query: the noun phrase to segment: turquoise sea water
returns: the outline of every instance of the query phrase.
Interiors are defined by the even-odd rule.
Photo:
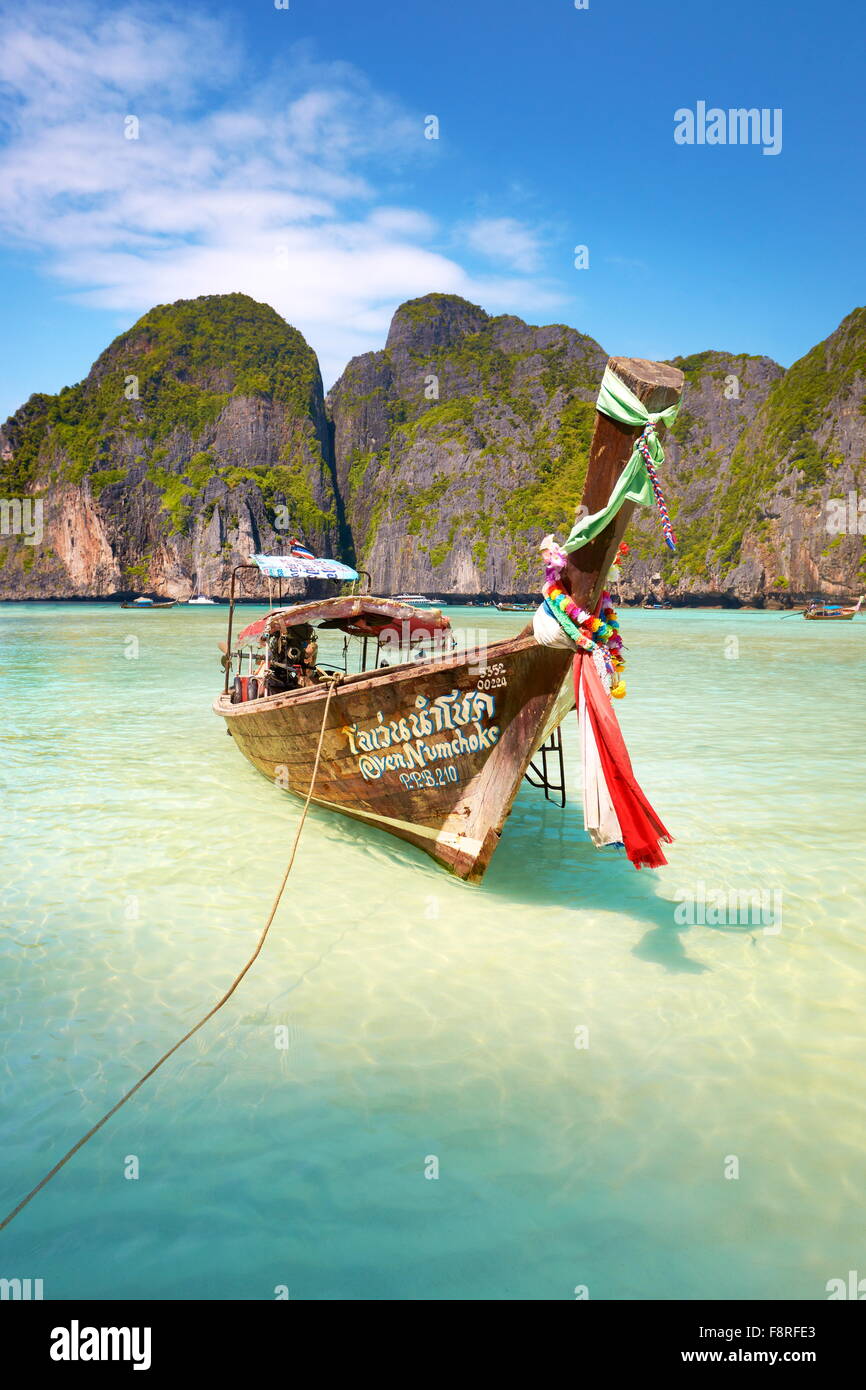
[[[409,846],[324,811],[311,811],[290,885],[263,954],[232,1000],[0,1235],[0,1276],[43,1278],[45,1298],[269,1299],[283,1285],[294,1299],[571,1299],[582,1284],[593,1298],[826,1298],[825,1282],[864,1265],[866,878],[863,740],[866,693],[866,621],[820,625],[768,613],[623,611],[629,697],[616,705],[640,781],[675,837],[666,870],[637,873],[616,850],[595,851],[582,830],[575,716],[565,726],[571,801],[563,813],[524,787],[482,887],[457,883]],[[211,711],[225,607],[133,613],[105,605],[0,605],[3,812],[0,1043],[0,1206],[4,1213],[219,995],[248,956],[277,888],[300,807],[247,766]],[[676,920],[677,904],[718,890],[782,896],[780,930],[728,921],[695,926]],[[522,626],[522,616],[452,609],[452,620],[506,635]]]

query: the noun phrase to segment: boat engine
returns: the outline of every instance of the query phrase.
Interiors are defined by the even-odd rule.
[[[287,692],[313,683],[318,651],[318,644],[315,631],[310,624],[304,624],[273,633],[269,639],[268,674],[266,680],[266,694]]]

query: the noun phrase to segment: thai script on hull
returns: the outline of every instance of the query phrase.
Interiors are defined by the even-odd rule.
[[[423,768],[432,763],[489,750],[495,746],[500,734],[499,726],[485,722],[494,718],[496,697],[484,691],[461,692],[455,689],[432,700],[423,694],[416,697],[414,710],[398,718],[387,720],[381,711],[377,712],[375,724],[362,728],[356,723],[344,728],[351,752],[358,757],[359,769],[365,780],[378,780],[385,772]],[[434,734],[452,734],[433,743],[428,741]]]

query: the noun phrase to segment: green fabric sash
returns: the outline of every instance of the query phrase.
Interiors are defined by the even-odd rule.
[[[609,367],[605,370],[597,401],[597,410],[619,423],[643,429],[653,463],[658,470],[664,460],[664,452],[654,426],[660,422],[671,426],[679,410],[679,401],[661,412],[650,412]],[[645,462],[636,442],[632,454],[617,481],[606,508],[596,514],[579,518],[564,544],[564,551],[571,553],[595,538],[615,516],[626,500],[648,507],[654,503],[654,492]]]

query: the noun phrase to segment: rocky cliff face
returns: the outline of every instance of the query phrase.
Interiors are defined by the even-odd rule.
[[[273,310],[242,295],[202,297],[153,310],[108,348],[82,383],[53,397],[35,396],[5,424],[0,435],[0,484],[4,497],[28,495],[42,503],[44,533],[38,546],[14,535],[0,542],[0,593],[6,598],[96,596],[143,590],[184,597],[194,588],[225,594],[232,566],[294,532],[323,553],[333,553],[341,542],[330,458],[330,435],[317,361],[310,347]]]
[[[866,589],[866,348],[866,308],[851,313],[830,337],[810,351],[774,383],[761,409],[740,437],[730,460],[730,486],[717,493],[713,564],[719,582],[740,594],[775,592],[845,594]]]
[[[685,401],[666,452],[668,495],[680,543],[675,556],[659,545],[656,518],[644,513],[633,527],[634,547],[623,592],[670,592],[699,598],[721,596],[745,602],[765,602],[814,594],[847,595],[866,589],[866,502],[859,506],[866,474],[866,309],[858,309],[826,340],[785,371],[767,359],[707,353],[675,362],[686,374]]]
[[[532,590],[538,586],[538,542],[547,529],[570,527],[583,482],[594,417],[593,401],[607,357],[596,342],[560,325],[535,329],[510,316],[495,318],[455,297],[435,295],[403,305],[394,316],[385,350],[353,359],[328,397],[333,423],[336,474],[359,561],[374,574],[378,585],[393,593],[402,589],[467,594]]]
[[[511,316],[493,317],[456,296],[434,294],[405,304],[395,314],[384,350],[353,358],[325,401],[313,350],[273,310],[242,295],[212,296],[154,309],[108,348],[83,382],[54,396],[36,395],[0,429],[0,498],[42,502],[44,516],[39,544],[30,544],[7,504],[0,537],[0,597],[82,597],[146,591],[185,597],[195,588],[225,595],[231,568],[255,549],[277,548],[294,533],[319,553],[337,555],[370,570],[378,592],[421,591],[449,595],[534,593],[540,584],[537,543],[547,531],[567,533],[581,492],[594,418],[593,404],[607,355],[595,341],[563,326],[532,327]],[[632,552],[620,587],[625,598],[677,593],[686,601],[764,602],[816,592],[840,594],[864,588],[865,507],[857,512],[866,463],[866,310],[860,309],[787,372],[767,358],[709,352],[676,361],[687,379],[683,410],[667,442],[663,484],[680,543],[674,556],[665,549],[655,512],[636,516],[629,536]]]
[[[672,554],[665,546],[656,509],[638,511],[633,518],[629,535],[631,553],[620,587],[625,598],[677,594],[699,598],[728,593],[742,599],[756,597],[761,586],[758,575],[750,594],[736,592],[737,579],[729,580],[715,556],[720,500],[734,484],[731,464],[740,439],[762,408],[774,383],[784,376],[783,368],[768,358],[709,351],[689,358],[675,358],[672,363],[683,371],[686,382],[679,416],[664,440],[665,457],[663,489],[677,536],[677,550]]]

